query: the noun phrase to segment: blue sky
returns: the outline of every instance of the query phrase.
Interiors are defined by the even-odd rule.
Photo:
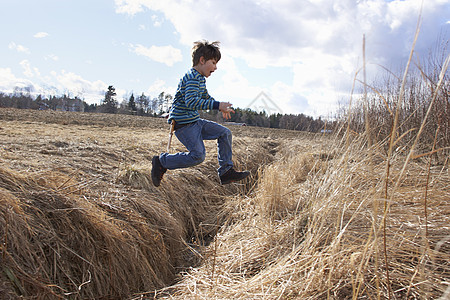
[[[247,108],[262,91],[279,107],[281,113],[302,113],[315,116],[329,116],[336,111],[338,102],[348,97],[356,70],[362,65],[362,36],[366,35],[367,78],[377,78],[383,71],[378,64],[395,71],[406,63],[412,43],[422,0],[278,0],[243,0],[239,1],[187,0],[2,0],[0,6],[0,91],[10,93],[17,87],[29,87],[33,93],[79,96],[89,103],[100,103],[108,86],[114,85],[120,102],[134,93],[155,97],[162,91],[174,95],[180,78],[191,66],[190,50],[193,42],[200,39],[221,40],[222,58],[215,73],[206,81],[209,92],[217,101],[229,101],[237,107]],[[425,0],[423,4],[421,30],[416,48],[416,57],[426,57],[439,40],[450,40],[450,0]]]

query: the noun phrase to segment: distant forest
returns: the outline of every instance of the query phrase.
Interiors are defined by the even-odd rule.
[[[73,98],[66,95],[45,97],[41,95],[34,97],[29,93],[20,92],[16,92],[12,94],[7,94],[0,92],[0,107],[8,107],[22,109],[48,110],[82,112],[122,114],[153,117],[160,117],[165,115],[169,111],[173,98],[170,94],[161,93],[156,97],[152,98],[143,94],[139,96],[132,95],[128,98],[119,103],[116,97],[115,89],[113,86],[109,86],[100,105],[96,104],[88,104],[83,100],[76,97]],[[257,112],[248,108],[244,109],[236,108],[234,113],[229,121],[242,125],[284,129],[314,132],[330,132],[333,124],[328,123],[320,118],[316,119],[312,117],[301,114],[276,114],[268,115],[264,112]],[[222,116],[220,112],[215,110],[200,112],[202,118],[222,122]]]

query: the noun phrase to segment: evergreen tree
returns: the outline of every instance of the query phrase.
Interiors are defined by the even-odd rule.
[[[117,113],[118,107],[118,102],[115,97],[117,95],[115,91],[115,88],[111,85],[108,87],[108,91],[105,93],[105,97],[103,101],[102,108],[103,112],[108,113]]]
[[[128,108],[133,112],[131,113],[136,114],[137,110],[134,94],[132,93],[129,99],[128,106]]]
[[[97,108],[97,104],[89,104],[85,102],[83,102],[84,106],[84,112],[96,112]]]
[[[270,118],[270,127],[273,128],[279,128],[279,123],[282,116],[282,114],[278,113],[276,114],[274,114],[270,115],[269,120]]]

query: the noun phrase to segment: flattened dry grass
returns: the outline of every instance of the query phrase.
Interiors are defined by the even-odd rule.
[[[134,290],[162,286],[174,276],[171,264],[177,263],[171,256],[173,250],[180,249],[181,244],[173,240],[170,251],[166,245],[162,233],[154,228],[152,224],[131,211],[120,210],[110,206],[105,209],[100,209],[101,203],[93,204],[81,195],[73,195],[54,188],[55,184],[67,182],[68,177],[53,175],[49,178],[42,174],[38,177],[21,175],[11,170],[1,169],[0,174],[2,245],[2,267],[6,277],[2,281],[8,281],[12,291],[26,297],[67,297],[71,296],[92,297],[96,295],[128,295]],[[175,232],[174,236],[181,235],[182,229],[168,214],[164,216],[167,225]],[[156,215],[164,215],[164,210]],[[123,286],[124,281],[130,282]]]
[[[405,157],[395,153],[391,166],[391,183],[388,191],[395,194],[389,200],[384,199],[385,155],[382,145],[374,145],[369,151],[357,140],[348,147],[334,147],[310,153],[301,150],[302,144],[291,143],[284,151],[290,153],[286,159],[280,159],[264,169],[259,180],[258,187],[253,196],[229,202],[225,209],[231,216],[227,224],[222,227],[206,251],[205,260],[202,265],[187,272],[181,282],[167,290],[159,290],[159,298],[177,299],[378,299],[412,299],[445,299],[449,294],[450,262],[450,193],[448,165],[437,165],[428,170],[420,160],[411,161],[398,189],[394,190],[392,186],[401,172]],[[386,256],[383,245],[383,209],[385,201],[392,201],[386,220]],[[427,207],[423,204],[427,190]],[[427,232],[426,228],[425,210],[427,210]]]
[[[220,186],[217,174],[216,144],[212,141],[205,143],[208,150],[206,161],[197,167],[168,172],[159,188],[152,186],[150,178],[151,157],[166,147],[169,128],[165,120],[125,117],[93,115],[89,124],[91,114],[77,114],[0,109],[0,136],[2,143],[0,151],[0,257],[1,261],[0,282],[0,298],[103,298],[108,299],[127,298],[134,294],[163,288],[176,282],[179,272],[191,266],[198,265],[202,258],[199,249],[209,242],[227,216],[219,214],[227,198],[246,194],[253,186],[254,177],[243,184]],[[238,168],[248,168],[254,175],[261,166],[273,160],[278,142],[273,142],[275,133],[254,130],[265,138],[253,137],[239,130],[234,137],[235,161]],[[174,139],[172,151],[184,151],[182,145]]]

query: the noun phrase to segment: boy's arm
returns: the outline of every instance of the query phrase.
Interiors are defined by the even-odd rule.
[[[206,98],[202,98],[202,93],[200,90],[200,84],[199,80],[195,79],[191,79],[186,82],[185,95],[185,103],[187,107],[196,110],[219,109],[219,102],[209,95],[205,89],[207,96]]]
[[[185,103],[189,108],[197,110],[214,109],[221,111],[225,119],[231,119],[230,113],[234,113],[234,110],[231,108],[232,104],[228,102],[221,102],[217,101],[212,97],[210,96],[205,88],[206,97],[204,99],[200,90],[200,82],[197,80],[190,80],[186,82],[185,95]]]

